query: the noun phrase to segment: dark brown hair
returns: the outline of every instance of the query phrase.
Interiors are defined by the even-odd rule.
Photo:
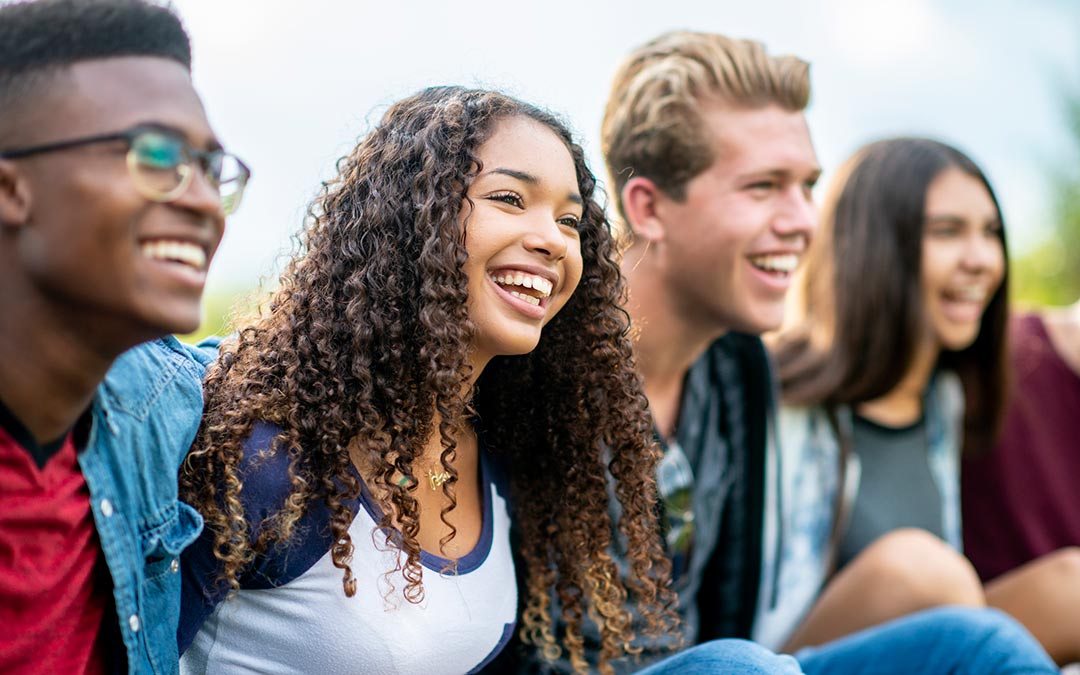
[[[926,193],[933,180],[947,168],[956,168],[984,184],[998,212],[1000,241],[1007,260],[1004,225],[997,199],[985,175],[969,157],[953,147],[929,139],[899,138],[876,142],[860,150],[842,167],[825,200],[820,229],[809,253],[801,279],[802,323],[782,334],[775,352],[785,401],[797,405],[855,405],[881,397],[896,387],[911,367],[924,325],[921,278]],[[983,314],[976,341],[963,350],[942,352],[938,366],[958,373],[963,383],[966,401],[964,428],[964,450],[988,448],[994,439],[1004,405],[1006,369],[1004,365],[1008,286],[1007,272]]]
[[[343,502],[360,491],[350,472],[350,444],[360,449],[376,475],[368,478],[389,497],[400,528],[405,598],[417,602],[423,596],[418,507],[410,489],[391,480],[396,471],[416,482],[411,463],[432,433],[441,435],[443,468],[453,476],[443,487],[453,505],[457,474],[452,465],[455,425],[471,413],[479,417],[489,449],[506,457],[524,567],[522,638],[550,654],[560,652],[550,611],[553,594],[558,595],[567,629],[562,641],[577,671],[586,672],[581,627],[588,616],[602,633],[601,670],[610,671],[609,660],[626,654],[633,636],[625,597],[635,595],[653,633],[671,630],[675,621],[668,563],[659,540],[653,474],[658,455],[627,335],[628,318],[620,305],[624,291],[608,225],[594,197],[595,181],[565,126],[547,112],[494,92],[437,86],[392,105],[378,125],[338,167],[339,172],[316,201],[299,249],[264,315],[225,344],[207,379],[204,422],[182,476],[183,494],[203,512],[224,570],[223,581],[236,589],[242,569],[269,546],[288,542],[307,505],[321,499],[332,512],[333,563],[343,570],[344,593],[357,593],[348,563],[354,546],[347,531],[353,517]],[[562,139],[572,156],[584,205],[580,236],[584,275],[574,295],[544,330],[537,348],[528,355],[496,357],[487,365],[470,399],[468,350],[475,330],[467,311],[465,227],[459,220],[469,185],[481,169],[476,153],[501,119],[521,115],[540,122]],[[291,494],[253,542],[238,496],[243,484],[238,470],[245,440],[260,419],[282,427],[276,450],[290,455]],[[629,544],[631,567],[627,589],[609,552],[614,527],[608,514],[608,472],[623,509],[619,529]],[[394,527],[388,510],[379,527]]]

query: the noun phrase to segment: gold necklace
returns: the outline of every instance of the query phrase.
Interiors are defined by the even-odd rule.
[[[447,471],[435,472],[429,468],[424,472],[432,491],[438,491],[444,484],[450,480],[451,474]],[[407,488],[411,481],[407,476],[402,476],[396,481],[399,486]]]
[[[429,481],[432,491],[437,491],[445,483],[450,480],[451,475],[448,471],[444,471],[436,473],[429,468],[426,472],[426,475]]]

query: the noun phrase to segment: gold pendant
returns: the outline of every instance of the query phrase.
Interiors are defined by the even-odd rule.
[[[431,469],[427,469],[427,474],[432,490],[436,491],[451,478],[451,474],[445,471],[437,473],[434,473]]]

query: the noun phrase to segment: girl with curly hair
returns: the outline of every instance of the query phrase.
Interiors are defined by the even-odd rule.
[[[183,672],[474,672],[495,656],[511,636],[519,606],[509,531],[511,517],[519,534],[521,638],[553,654],[567,650],[578,672],[586,672],[582,628],[592,623],[602,640],[601,671],[629,650],[633,636],[624,598],[636,597],[653,633],[669,631],[675,622],[668,563],[658,540],[653,475],[658,457],[627,334],[629,320],[619,305],[623,290],[607,221],[594,198],[595,180],[567,129],[548,112],[496,93],[439,86],[392,104],[377,127],[344,160],[313,206],[299,248],[262,316],[225,341],[205,378],[205,417],[181,477],[183,497],[203,514],[207,528],[183,557],[184,611],[180,633]],[[608,552],[614,532],[626,540],[632,566],[626,585]],[[623,515],[615,525],[608,516],[609,476]],[[568,627],[562,636],[551,629],[554,598]]]

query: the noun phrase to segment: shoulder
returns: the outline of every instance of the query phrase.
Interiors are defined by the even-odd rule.
[[[110,429],[129,453],[138,455],[127,460],[142,466],[161,468],[158,462],[166,462],[175,468],[186,454],[201,422],[203,407],[202,379],[206,368],[213,358],[210,352],[183,344],[171,336],[142,344],[124,353],[116,360],[99,387],[95,401],[95,408],[102,412]]]
[[[1024,312],[1011,315],[1008,323],[1009,337],[1012,346],[1018,346],[1028,344],[1032,342],[1038,343],[1046,340],[1046,323],[1042,315],[1032,312]]]
[[[239,496],[249,523],[254,533],[265,518],[279,510],[284,504],[292,489],[289,454],[285,448],[280,446],[277,439],[282,435],[282,429],[275,425],[258,421],[244,444],[239,473],[243,486]]]
[[[209,352],[180,343],[176,338],[170,336],[139,345],[124,353],[114,362],[102,384],[102,391],[115,407],[138,417],[145,417],[157,402],[164,398],[171,404],[198,402],[198,408],[201,415],[202,391],[202,380],[206,367],[214,358]]]
[[[259,421],[245,443],[240,472],[243,487],[240,498],[252,537],[257,537],[266,521],[282,509],[294,490],[291,466],[292,458],[287,448],[279,442],[283,432],[279,426]],[[332,541],[330,524],[331,512],[323,500],[315,500],[310,504],[294,527],[293,535],[288,542],[275,544],[255,561],[242,583],[245,588],[269,588],[283,585],[303,574],[330,550]],[[360,498],[342,500],[355,517],[360,507]]]
[[[290,468],[291,459],[288,452],[277,443],[283,429],[271,424],[259,421],[245,443],[240,468],[242,487],[239,496],[252,542],[257,537],[265,523],[283,507],[293,490]],[[311,504],[295,527],[293,535],[288,542],[275,544],[258,556],[240,577],[241,589],[263,589],[279,587],[301,576],[331,549],[330,513],[325,504],[318,501]],[[213,552],[214,534],[205,528],[199,542],[184,552],[185,594],[199,625],[210,609],[224,598],[224,591],[214,581],[220,569]],[[359,507],[359,500],[345,500],[354,515]]]

